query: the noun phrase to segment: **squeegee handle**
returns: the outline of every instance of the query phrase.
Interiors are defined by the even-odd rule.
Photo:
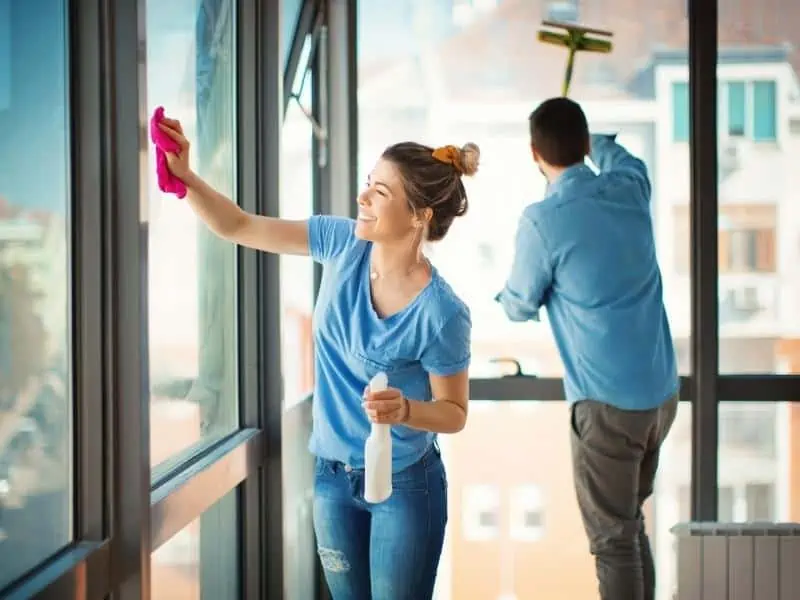
[[[569,90],[573,72],[574,61],[576,50],[575,46],[571,45],[569,49],[563,84],[562,89],[562,96],[567,97]]]

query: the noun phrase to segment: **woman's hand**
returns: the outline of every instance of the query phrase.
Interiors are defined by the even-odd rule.
[[[410,407],[408,399],[404,397],[400,390],[393,388],[389,388],[385,390],[376,392],[370,392],[368,387],[365,391],[363,405],[371,422],[379,424],[395,424],[404,423],[408,420]]]
[[[159,123],[158,127],[179,145],[180,149],[178,153],[173,153],[167,152],[166,155],[168,168],[173,175],[184,181],[191,172],[189,165],[189,156],[190,144],[188,140],[185,136],[180,121],[166,117]]]

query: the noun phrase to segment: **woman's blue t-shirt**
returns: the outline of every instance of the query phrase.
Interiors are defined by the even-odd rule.
[[[312,216],[308,225],[310,255],[323,265],[323,276],[313,318],[313,331],[315,347],[315,376],[313,410],[313,427],[309,448],[312,453],[323,458],[340,461],[354,468],[364,468],[364,445],[370,431],[370,422],[362,406],[363,392],[373,376],[381,370],[388,375],[390,387],[398,388],[409,399],[429,402],[432,398],[429,374],[449,376],[467,369],[470,360],[471,322],[469,310],[434,268],[430,282],[409,305],[399,312],[382,319],[375,311],[371,300],[369,262],[372,244],[354,236],[355,220],[329,216]],[[393,468],[396,472],[416,462],[429,448],[436,434],[396,424],[392,429],[393,451]]]

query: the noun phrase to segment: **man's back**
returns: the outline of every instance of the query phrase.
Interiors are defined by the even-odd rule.
[[[593,136],[591,157],[600,170],[599,176],[585,165],[571,166],[549,187],[547,198],[525,209],[518,235],[518,251],[538,256],[528,256],[527,264],[538,264],[539,273],[514,273],[501,299],[505,304],[519,303],[518,318],[535,318],[536,303],[545,305],[565,367],[565,386],[568,401],[594,399],[625,409],[643,410],[658,406],[677,392],[677,375],[673,343],[663,303],[662,280],[657,262],[650,212],[650,185],[644,164],[628,153],[610,137]]]

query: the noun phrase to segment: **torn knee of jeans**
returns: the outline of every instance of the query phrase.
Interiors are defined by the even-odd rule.
[[[350,565],[343,551],[323,547],[319,547],[318,552],[323,569],[329,572],[339,573],[350,571]]]

